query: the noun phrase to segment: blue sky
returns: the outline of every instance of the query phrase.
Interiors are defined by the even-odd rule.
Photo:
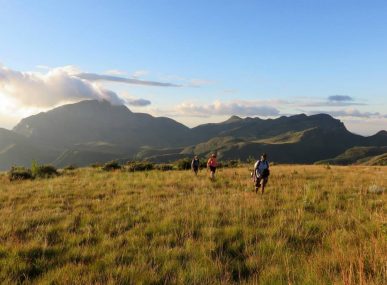
[[[46,85],[54,77],[46,75],[55,68],[67,72],[72,67],[69,77],[82,73],[104,74],[147,81],[173,83],[180,87],[165,87],[112,82],[108,80],[92,82],[93,86],[114,91],[132,110],[171,117],[190,126],[205,122],[221,121],[232,115],[270,117],[300,113],[328,112],[341,119],[351,131],[369,135],[387,127],[387,1],[332,0],[276,1],[53,1],[34,1],[0,0],[0,62],[3,66],[3,73],[33,74]],[[32,85],[21,81],[24,77],[12,81],[12,88],[0,82],[0,97],[6,98],[0,112],[0,127],[11,127],[21,116],[79,99],[83,96],[66,96],[63,90],[75,90],[64,87],[61,79],[59,95],[52,94],[57,100],[46,102],[43,95],[38,105],[19,92],[27,92]],[[38,97],[41,90],[57,91],[50,82],[50,90],[43,86],[31,94]],[[149,104],[130,104],[140,99]]]

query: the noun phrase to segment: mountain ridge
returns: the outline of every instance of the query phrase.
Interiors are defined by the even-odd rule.
[[[23,119],[11,130],[0,129],[0,169],[5,169],[14,164],[29,165],[33,159],[43,163],[52,163],[60,167],[73,163],[82,166],[97,162],[103,162],[113,159],[148,159],[154,161],[166,161],[196,154],[204,156],[216,151],[221,159],[238,159],[245,160],[252,156],[257,157],[260,152],[268,152],[272,160],[277,162],[296,163],[311,163],[336,157],[351,147],[364,146],[387,146],[387,132],[382,130],[371,136],[366,137],[349,132],[341,121],[327,114],[282,116],[274,119],[267,119],[232,116],[223,122],[205,124],[190,128],[172,119],[165,117],[154,117],[145,113],[135,113],[122,105],[113,105],[107,101],[87,100],[76,103],[64,105]]]

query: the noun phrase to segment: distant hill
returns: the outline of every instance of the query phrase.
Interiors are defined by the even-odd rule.
[[[317,162],[317,164],[336,164],[340,165],[357,164],[365,164],[378,165],[382,164],[383,158],[387,153],[387,146],[382,146],[380,147],[353,147],[347,150],[343,153],[334,158],[320,161]]]
[[[221,160],[236,159],[246,160],[253,157],[257,158],[261,152],[267,152],[271,161],[283,163],[312,163],[329,160],[333,163],[353,163],[355,151],[349,149],[361,147],[373,147],[379,149],[378,155],[384,155],[387,144],[387,131],[382,131],[372,136],[366,137],[354,134],[348,131],[342,122],[326,114],[307,116],[303,114],[264,120],[259,118],[242,118],[234,116],[224,122],[200,125],[194,128],[189,128],[171,119],[163,117],[154,117],[148,114],[131,112],[127,107],[113,105],[106,101],[91,100],[62,106],[49,111],[25,118],[11,130],[0,129],[0,169],[6,169],[15,164],[29,166],[34,159],[41,163],[51,163],[59,167],[71,164],[83,166],[98,162],[102,163],[114,159],[124,160],[143,159],[159,162],[166,162],[195,155],[206,156],[215,151]],[[356,160],[367,158],[362,156]]]
[[[264,139],[277,136],[289,132],[297,132],[312,128],[318,127],[321,129],[345,129],[344,124],[328,115],[322,114],[308,116],[303,114],[287,117],[283,116],[276,119],[269,119],[265,120],[258,118],[249,118],[242,119],[234,116],[222,123],[201,125],[192,129],[192,132],[202,141],[206,141],[214,137],[224,136],[228,136],[250,140]]]

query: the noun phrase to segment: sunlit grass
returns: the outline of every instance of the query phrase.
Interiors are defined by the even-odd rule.
[[[211,182],[204,170],[196,177],[189,171],[109,172],[93,169],[80,169],[68,172],[56,178],[27,181],[9,182],[4,174],[0,179],[0,283],[99,284],[158,284],[183,283],[187,284],[242,283],[271,284],[387,284],[387,222],[386,193],[376,194],[367,192],[371,184],[386,189],[387,167],[374,167],[274,166],[265,195],[255,194],[248,167],[244,167],[220,170],[216,181]]]

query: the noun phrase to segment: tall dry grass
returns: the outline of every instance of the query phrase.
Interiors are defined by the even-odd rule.
[[[273,166],[267,190],[263,196],[255,194],[247,165],[239,168],[220,170],[216,181],[211,182],[203,171],[196,178],[190,171],[106,172],[94,169],[80,169],[68,172],[56,178],[27,181],[11,182],[3,175],[0,180],[0,282],[5,284],[24,283],[65,284],[214,284],[387,284],[387,222],[386,193],[369,193],[369,185],[387,189],[387,167],[375,167]]]

